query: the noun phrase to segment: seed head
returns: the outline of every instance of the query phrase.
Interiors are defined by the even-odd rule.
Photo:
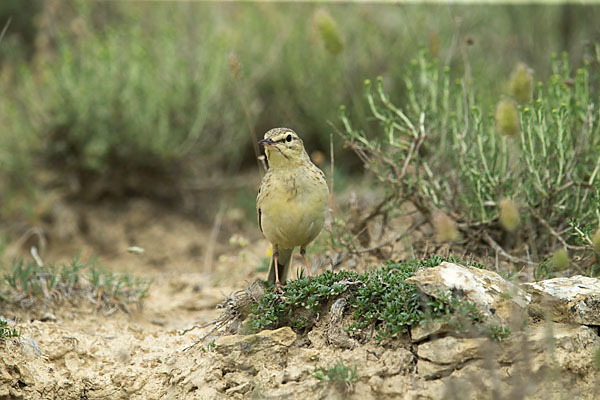
[[[437,240],[441,242],[452,242],[458,240],[460,237],[455,221],[442,212],[438,212],[433,218],[433,222],[437,237]]]
[[[519,63],[513,70],[509,79],[509,90],[511,94],[518,102],[523,103],[530,101],[532,97],[533,77],[533,72],[525,63]]]
[[[518,226],[520,221],[520,217],[518,208],[516,204],[513,200],[508,198],[505,198],[500,201],[499,206],[499,218],[501,226],[506,230],[510,232],[514,231]]]
[[[330,54],[335,55],[339,54],[342,51],[344,46],[337,27],[334,21],[327,11],[320,9],[314,13],[314,21],[320,36],[324,43],[325,47]]]
[[[506,99],[504,99],[497,103],[495,116],[496,124],[496,129],[498,133],[504,136],[514,136],[518,134],[519,130],[519,119],[517,107],[513,101]]]
[[[592,240],[593,246],[595,251],[600,254],[600,228],[598,228],[594,234],[592,238]]]
[[[553,266],[554,264],[556,270],[562,270],[566,269],[569,265],[570,261],[569,256],[566,250],[564,249],[557,249],[553,254],[552,258]]]

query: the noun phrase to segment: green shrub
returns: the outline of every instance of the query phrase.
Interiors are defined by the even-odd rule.
[[[437,52],[454,67],[463,68],[465,54],[454,45],[464,39],[456,27],[457,16],[464,21],[460,29],[476,41],[467,51],[473,76],[487,77],[481,86],[491,104],[504,83],[499,79],[526,54],[535,61],[562,42],[579,56],[587,50],[569,43],[583,43],[597,17],[596,9],[574,8],[569,18],[577,21],[567,39],[554,27],[566,18],[561,7],[496,7],[490,20],[490,7],[436,5],[432,7],[384,5],[249,4],[149,3],[140,4],[116,3],[97,5],[86,1],[75,0],[60,2],[34,2],[40,14],[34,17],[20,9],[14,0],[0,10],[14,17],[11,27],[0,44],[0,118],[3,130],[0,140],[0,160],[3,190],[40,185],[39,174],[50,166],[57,170],[54,178],[71,190],[93,197],[104,191],[126,194],[142,191],[174,195],[173,185],[191,175],[204,178],[218,171],[233,175],[244,165],[254,165],[250,131],[258,136],[273,126],[291,126],[302,135],[310,149],[329,149],[329,128],[326,121],[335,119],[335,105],[345,103],[359,122],[354,123],[369,134],[377,131],[367,120],[368,106],[361,101],[361,79],[368,75],[384,74],[389,89],[398,93],[411,55],[431,37]],[[521,34],[521,26],[528,26],[527,35],[533,34],[536,46],[506,40],[507,35]],[[355,166],[355,159],[338,154],[338,168]],[[543,76],[548,69],[531,61],[537,76]],[[28,37],[30,50],[22,51],[23,37]],[[506,63],[489,63],[489,59],[502,56]],[[43,21],[34,30],[33,19]],[[45,177],[43,184],[56,186]]]
[[[34,148],[45,165],[75,176],[82,190],[87,190],[103,177],[104,189],[116,192],[156,187],[149,182],[168,184],[180,173],[189,171],[185,164],[191,160],[199,149],[219,148],[217,152],[208,152],[194,165],[198,168],[207,168],[215,162],[226,164],[239,157],[240,147],[224,145],[244,135],[226,127],[232,112],[220,107],[231,95],[225,70],[226,58],[213,56],[222,45],[222,34],[209,35],[209,30],[204,25],[172,24],[165,20],[150,31],[139,24],[123,25],[76,37],[59,32],[54,56],[41,60],[37,66],[22,68],[17,99],[28,107],[5,106],[14,124],[11,137],[35,137],[40,143]],[[203,48],[197,48],[188,42],[187,36],[204,36]],[[183,9],[176,8],[166,11],[174,18],[183,18]],[[223,127],[219,134],[213,131],[216,125]]]
[[[345,296],[352,315],[352,322],[348,329],[352,333],[365,332],[373,327],[377,333],[377,339],[396,338],[407,332],[409,328],[433,319],[450,323],[456,330],[461,332],[484,321],[473,303],[449,295],[430,298],[419,293],[416,286],[405,282],[417,269],[436,266],[445,261],[463,263],[455,258],[432,257],[426,260],[395,263],[390,262],[378,269],[361,274],[353,271],[326,272],[312,279],[303,278],[286,283],[283,296],[273,292],[272,287],[268,288],[264,295],[251,308],[249,327],[254,331],[276,328],[287,325],[296,330],[303,331],[310,328],[318,314],[325,312],[324,308],[341,296]]]
[[[383,88],[382,80],[378,79],[374,89],[367,80],[366,97],[374,117],[379,123],[382,134],[373,137],[354,127],[343,107],[341,117],[344,128],[342,136],[390,193],[400,193],[389,197],[395,204],[410,201],[435,225],[434,210],[457,216],[457,225],[471,244],[491,246],[496,250],[505,238],[500,227],[506,218],[502,219],[502,199],[507,198],[524,205],[519,216],[524,221],[517,230],[513,244],[527,242],[530,249],[541,259],[554,251],[558,244],[576,252],[585,259],[592,256],[592,234],[600,219],[600,122],[597,117],[598,105],[593,94],[590,62],[573,72],[566,57],[553,59],[553,74],[547,82],[538,84],[535,93],[535,101],[518,106],[501,104],[494,115],[493,111],[480,106],[475,89],[463,80],[452,81],[449,67],[442,67],[423,52],[407,72],[405,94],[408,100],[401,106],[394,104]],[[483,227],[487,235],[480,235]]]

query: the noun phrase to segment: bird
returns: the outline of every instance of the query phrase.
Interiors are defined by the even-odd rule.
[[[275,128],[268,131],[258,143],[264,147],[268,168],[259,188],[257,198],[257,211],[259,228],[268,241],[272,244],[273,252],[267,280],[275,285],[275,290],[281,293],[281,285],[286,281],[290,268],[292,254],[295,247],[299,247],[310,279],[312,275],[306,256],[306,246],[315,239],[322,229],[326,216],[329,194],[329,190],[324,174],[311,160],[304,147],[303,140],[290,128]]]

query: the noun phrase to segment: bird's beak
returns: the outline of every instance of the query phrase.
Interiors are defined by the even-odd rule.
[[[259,141],[258,140],[258,144],[260,144],[264,146],[266,146],[274,144],[273,140],[269,138],[265,139],[263,139]]]

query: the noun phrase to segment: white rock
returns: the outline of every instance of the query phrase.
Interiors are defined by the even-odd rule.
[[[436,267],[425,268],[416,272],[413,277],[407,278],[406,282],[417,285],[420,290],[429,296],[436,297],[441,293],[459,293],[464,299],[475,303],[482,314],[487,317],[505,324],[524,312],[530,300],[530,296],[520,288],[492,271],[445,262]]]
[[[524,288],[532,295],[531,308],[531,313],[544,317],[549,314],[554,322],[567,322],[585,325],[600,325],[600,279],[577,275],[570,278],[561,277],[537,282],[524,284]]]

